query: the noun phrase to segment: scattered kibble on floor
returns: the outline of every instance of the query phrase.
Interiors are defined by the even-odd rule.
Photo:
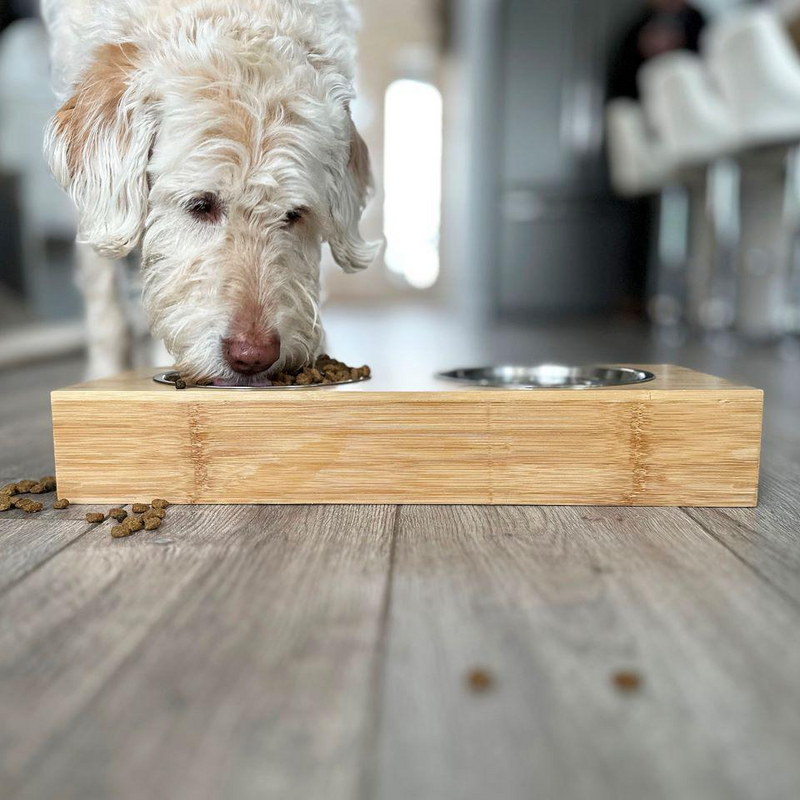
[[[643,682],[640,675],[631,671],[618,671],[612,675],[612,683],[618,691],[625,693],[633,693],[639,691]]]
[[[495,683],[495,679],[491,672],[482,668],[477,668],[469,671],[467,675],[467,685],[470,690],[475,693],[482,693],[491,690]]]
[[[42,511],[44,507],[42,503],[34,501],[29,498],[15,498],[11,500],[12,505],[18,509],[26,513],[37,513]]]
[[[126,527],[133,533],[140,531],[144,528],[144,522],[142,518],[138,516],[130,516],[121,524]]]
[[[151,504],[137,503],[131,504],[132,512],[130,516],[123,506],[111,508],[107,515],[99,512],[87,512],[85,516],[87,522],[97,526],[109,518],[119,523],[111,528],[112,538],[123,538],[143,530],[154,531],[159,529],[166,517],[166,509],[171,505],[167,500],[156,498]],[[44,476],[37,481],[28,479],[0,486],[0,513],[17,509],[29,514],[41,512],[44,508],[44,504],[20,495],[35,494],[39,495],[58,491],[55,476]],[[71,507],[70,501],[65,498],[60,499],[56,498],[53,503],[53,510],[65,510]]]

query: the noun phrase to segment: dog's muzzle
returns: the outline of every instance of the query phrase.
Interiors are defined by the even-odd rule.
[[[224,359],[231,369],[242,375],[255,375],[267,370],[280,359],[281,345],[280,338],[277,334],[261,339],[253,339],[244,337],[226,338],[222,343]]]

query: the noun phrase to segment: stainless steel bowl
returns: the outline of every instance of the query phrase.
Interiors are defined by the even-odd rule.
[[[502,366],[460,369],[439,373],[438,378],[476,386],[512,389],[589,389],[642,384],[654,380],[656,376],[648,371],[629,368],[600,366],[573,366],[549,364],[529,367],[517,366]]]
[[[326,389],[338,386],[360,383],[364,381],[370,380],[370,378],[362,378],[358,380],[351,380],[327,384],[280,386],[268,386],[260,387],[238,386],[227,387],[223,386],[203,385],[187,385],[187,389],[223,390],[250,391],[277,391]],[[175,385],[180,376],[178,372],[172,371],[156,374],[152,379],[157,383],[175,387]]]

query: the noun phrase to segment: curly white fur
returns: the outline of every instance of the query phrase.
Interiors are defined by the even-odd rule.
[[[328,241],[336,259],[347,272],[363,269],[375,258],[377,246],[364,241],[358,230],[370,183],[368,155],[348,113],[353,94],[356,16],[348,0],[44,0],[44,10],[53,37],[55,83],[65,103],[49,127],[45,147],[53,173],[74,198],[80,214],[80,238],[106,257],[119,257],[142,244],[145,300],[154,334],[163,339],[181,370],[194,379],[240,382],[261,380],[236,374],[224,360],[221,341],[234,334],[281,337],[280,358],[271,371],[304,364],[320,352],[324,335],[319,316],[319,267],[322,242]],[[198,198],[214,198],[211,212],[197,215]]]

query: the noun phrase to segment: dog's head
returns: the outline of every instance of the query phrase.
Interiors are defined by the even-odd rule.
[[[154,334],[164,340],[182,372],[194,380],[257,384],[270,372],[302,365],[317,356],[324,336],[319,318],[319,267],[322,242],[327,241],[338,264],[348,272],[367,268],[378,248],[362,239],[358,228],[370,185],[369,156],[350,116],[351,82],[337,71],[325,54],[277,32],[194,20],[181,37],[174,34],[158,47],[131,42],[105,45],[94,52],[92,63],[50,125],[45,145],[54,176],[70,191],[79,211],[81,236],[104,256],[119,257],[142,245],[145,300]]]

